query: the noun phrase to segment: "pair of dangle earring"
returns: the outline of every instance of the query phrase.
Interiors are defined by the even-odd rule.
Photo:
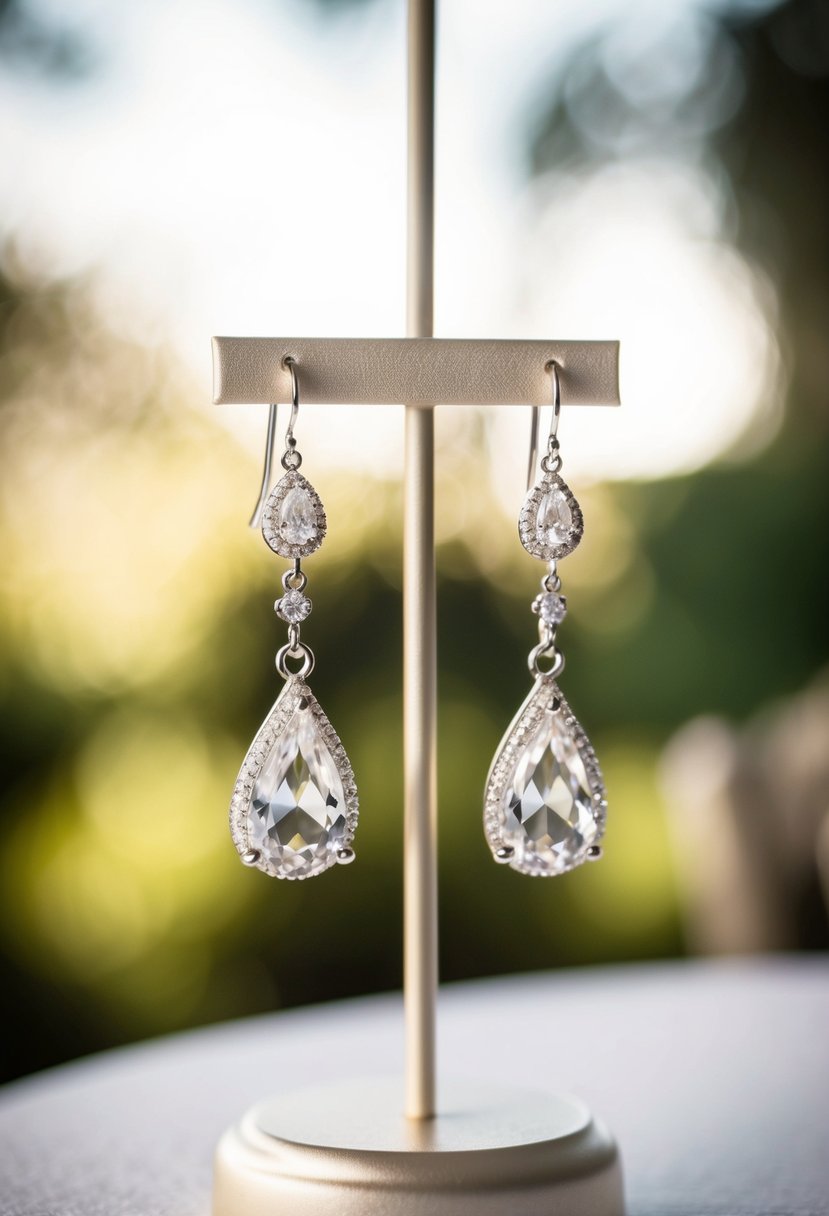
[[[519,517],[519,537],[526,551],[549,565],[531,609],[538,617],[540,639],[527,660],[534,684],[499,745],[487,779],[484,803],[485,835],[495,861],[532,876],[562,875],[585,861],[600,858],[607,804],[603,780],[593,747],[562,694],[557,681],[564,668],[564,657],[557,645],[556,633],[568,610],[556,564],[575,549],[583,535],[583,516],[578,503],[560,473],[562,462],[557,435],[561,403],[558,365],[552,361],[546,368],[552,379],[553,419],[540,479],[533,486],[538,438],[538,409],[533,411],[528,493]]]
[[[324,508],[316,490],[298,470],[303,462],[293,433],[299,411],[299,384],[295,360],[288,358],[284,360],[292,379],[292,406],[282,463],[284,474],[269,494],[277,415],[277,405],[270,406],[263,485],[250,525],[261,527],[265,541],[274,552],[292,562],[282,577],[283,594],[273,605],[278,616],[288,625],[288,641],[276,654],[276,670],[286,683],[252,742],[238,776],[230,807],[231,836],[243,862],[275,877],[302,881],[335,865],[354,861],[352,842],[358,819],[358,797],[350,762],[340,740],[306,682],[314,667],[314,652],[300,639],[301,627],[313,608],[305,592],[308,579],[300,563],[320,548],[328,528]]]

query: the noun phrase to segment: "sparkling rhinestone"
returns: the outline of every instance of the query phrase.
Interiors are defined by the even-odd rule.
[[[303,545],[315,538],[318,532],[314,504],[310,494],[305,486],[295,485],[286,494],[279,511],[278,530],[283,540],[291,545]]]
[[[301,592],[295,589],[290,589],[275,603],[275,610],[282,619],[289,623],[299,623],[307,618],[312,608],[312,601]]]
[[[546,592],[538,595],[534,601],[533,608],[543,622],[551,627],[563,622],[567,611],[566,598],[555,592]]]
[[[279,877],[304,878],[317,873],[334,863],[348,830],[343,784],[331,753],[323,739],[310,706],[296,710],[270,751],[255,783],[247,816],[247,832],[250,848],[258,850]]]
[[[567,497],[559,484],[554,484],[542,498],[539,505],[536,523],[536,531],[539,542],[545,546],[555,546],[565,544],[569,541],[573,527],[573,515]]]
[[[501,835],[504,845],[514,848],[516,868],[539,873],[561,873],[584,860],[588,850],[601,836],[601,826],[596,817],[597,809],[574,729],[547,708],[530,737],[520,751],[511,776],[507,778],[500,802]]]

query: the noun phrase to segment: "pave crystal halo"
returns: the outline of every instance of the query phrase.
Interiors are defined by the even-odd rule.
[[[535,876],[561,875],[596,856],[605,825],[606,797],[602,775],[593,748],[553,678],[541,674],[513,720],[496,752],[486,785],[484,815],[485,836],[494,856],[522,873]]]
[[[295,469],[290,469],[279,480],[267,500],[262,515],[262,532],[266,542],[272,550],[281,556],[294,559],[309,556],[320,548],[327,531],[327,522],[324,507],[318,494],[309,481]]]
[[[558,473],[548,473],[529,491],[519,517],[519,535],[523,546],[531,555],[545,561],[557,560],[571,554],[582,538],[584,527],[581,507],[567,484]]]
[[[279,879],[300,880],[317,875],[333,865],[348,860],[359,814],[358,796],[350,761],[340,740],[304,679],[296,674],[290,677],[253,741],[238,776],[231,803],[230,824],[232,839],[245,863]]]

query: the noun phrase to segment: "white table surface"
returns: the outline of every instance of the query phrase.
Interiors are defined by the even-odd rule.
[[[611,1126],[621,1144],[630,1216],[815,1216],[829,1213],[829,966],[823,956],[640,966],[564,972],[452,986],[442,993],[439,1029],[441,1066],[456,1074],[578,1093]],[[93,1057],[13,1084],[0,1091],[0,1213],[4,1216],[208,1216],[212,1149],[220,1133],[250,1105],[271,1093],[329,1079],[394,1073],[402,1068],[400,998],[379,997],[230,1023]]]

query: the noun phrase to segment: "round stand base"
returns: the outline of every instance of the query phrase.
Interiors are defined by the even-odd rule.
[[[444,1087],[440,1116],[428,1121],[407,1120],[399,1114],[401,1083],[371,1080],[309,1090],[262,1102],[221,1138],[215,1159],[213,1216],[415,1216],[547,1216],[624,1216],[621,1168],[615,1142],[581,1102],[570,1097],[457,1082]]]

